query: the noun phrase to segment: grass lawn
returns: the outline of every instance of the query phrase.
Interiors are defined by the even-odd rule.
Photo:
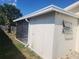
[[[15,38],[13,34],[8,34],[8,33],[5,34],[5,32],[0,29],[0,59],[41,59],[36,53],[31,50],[27,46],[25,49],[24,45],[22,45],[22,44],[15,40]],[[7,34],[7,35],[6,34]]]

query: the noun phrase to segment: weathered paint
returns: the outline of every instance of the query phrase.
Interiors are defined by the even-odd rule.
[[[29,28],[29,33],[28,31],[29,35],[28,34],[29,38],[28,37],[29,41],[29,44],[32,46],[30,47],[34,49],[34,51],[35,51],[42,57],[45,59],[52,59],[53,54],[52,56],[53,50],[53,44],[54,36],[53,38],[54,34],[54,22],[55,24],[54,20],[55,22],[54,16],[54,12],[50,13],[49,13],[35,17],[30,19]]]
[[[28,31],[29,35],[28,34],[29,38],[28,37],[29,41],[28,42],[31,48],[33,48],[34,51],[38,53],[42,58],[43,56],[43,59],[54,59],[61,58],[63,56],[67,55],[70,51],[71,50],[76,50],[76,38],[75,40],[76,37],[77,19],[73,17],[71,17],[67,15],[55,12],[50,12],[52,13],[49,13],[35,17],[30,19],[29,28],[29,33]],[[63,27],[63,23],[62,25],[63,20],[68,22],[71,23],[72,23],[72,39],[68,40],[65,39],[65,35],[66,36],[63,32],[62,34]]]
[[[54,51],[53,56],[54,54],[54,59],[60,58],[64,56],[68,55],[68,54],[71,50],[75,51],[76,49],[76,32],[77,28],[76,30],[77,24],[77,19],[63,14],[59,13],[56,12],[55,15],[55,25],[54,38],[54,46],[53,47]],[[72,24],[72,34],[64,34],[63,31],[63,20],[68,22]],[[72,39],[66,39],[67,36],[72,36]]]
[[[76,51],[79,52],[79,20],[77,21],[78,23],[76,29],[77,29],[76,34]]]

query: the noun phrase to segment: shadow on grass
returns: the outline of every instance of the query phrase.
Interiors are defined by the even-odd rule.
[[[26,58],[16,47],[12,42],[10,38],[5,34],[3,30],[0,29],[0,59],[26,59]]]

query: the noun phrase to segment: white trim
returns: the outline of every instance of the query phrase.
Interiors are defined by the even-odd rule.
[[[25,21],[29,22],[28,19],[25,19]]]
[[[74,3],[63,9],[65,10],[66,10],[66,11],[76,7],[79,6],[79,1],[78,1]]]
[[[29,45],[27,44],[26,44],[16,38],[14,39],[19,42],[25,46],[26,47]]]
[[[54,11],[68,15],[76,18],[79,18],[79,17],[75,15],[72,13],[66,11],[61,8],[54,5],[50,5],[46,7],[34,12],[20,18],[13,20],[14,22],[19,21],[23,19],[31,18],[36,16],[44,14],[48,12]]]

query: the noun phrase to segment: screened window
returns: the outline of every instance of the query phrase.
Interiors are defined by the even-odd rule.
[[[69,40],[73,39],[73,34],[72,27],[72,23],[71,23],[67,21],[63,21],[63,31],[62,31],[66,40]]]
[[[66,34],[72,34],[72,23],[65,21],[63,21],[63,33]]]

